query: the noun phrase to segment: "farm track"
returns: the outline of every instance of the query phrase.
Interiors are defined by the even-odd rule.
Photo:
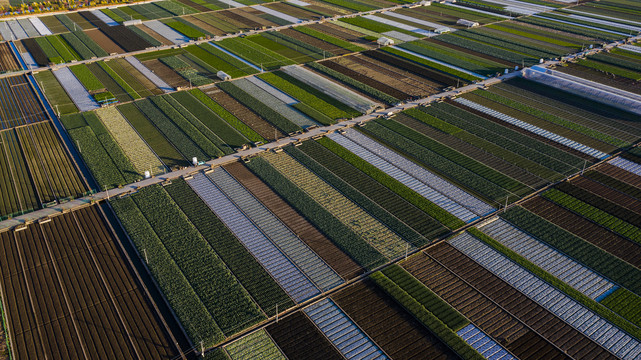
[[[592,359],[614,358],[615,357],[566,323],[491,273],[447,243],[441,243],[425,251],[428,255],[452,271],[491,299],[503,308],[518,318],[551,342],[557,347],[573,358]]]
[[[586,219],[555,204],[550,201],[540,197],[535,197],[521,204],[526,209],[554,224],[570,232],[592,244],[614,255],[636,267],[641,269],[641,259],[638,255],[640,249],[640,245],[632,241],[628,240],[593,223]]]
[[[128,359],[144,358],[143,354],[149,354],[155,358],[170,358],[177,355],[177,349],[168,341],[168,337],[127,266],[115,243],[115,239],[107,229],[105,221],[94,206],[59,216],[44,224],[32,225],[19,232],[6,231],[0,234],[3,249],[1,274],[3,294],[8,294],[5,300],[9,325],[13,331],[11,339],[15,358],[93,358],[97,357]]]
[[[302,311],[298,311],[275,323],[269,325],[266,329],[270,336],[287,357],[289,360],[316,360],[337,359],[342,357],[337,350]]]
[[[271,188],[264,183],[240,162],[236,162],[223,167],[243,185],[264,205],[274,214],[329,265],[333,269],[345,279],[351,279],[361,274],[363,270],[360,266],[338,248],[326,237],[308,221],[274,192]]]
[[[405,359],[419,358],[440,359],[454,359],[458,357],[454,352],[446,347],[409,313],[396,303],[394,299],[378,288],[369,280],[364,280],[343,289],[331,297],[360,327],[383,351],[392,358]]]
[[[425,253],[420,253],[408,259],[403,265],[405,269],[456,309],[487,334],[494,338],[503,346],[520,359],[548,359],[565,358],[561,352],[550,342],[528,327],[516,317],[502,308],[457,275]]]

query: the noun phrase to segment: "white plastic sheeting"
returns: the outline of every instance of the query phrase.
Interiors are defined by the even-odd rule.
[[[18,21],[20,25],[26,33],[28,38],[35,37],[36,37],[40,35],[39,31],[35,28],[32,22],[28,19],[19,19]]]
[[[29,18],[29,19],[35,28],[39,33],[39,34],[44,36],[53,34],[48,28],[40,19],[41,18],[33,17],[31,18]]]
[[[247,6],[247,5],[237,2],[233,0],[218,0],[223,3],[224,3],[233,7],[243,7]]]
[[[339,285],[344,282],[337,273],[321,258],[314,252],[276,216],[253,196],[248,190],[234,179],[225,169],[218,167],[208,176],[261,231],[272,243],[276,246],[320,289],[324,292]]]
[[[401,29],[413,32],[415,32],[424,36],[433,36],[437,35],[436,33],[431,31],[415,27],[399,22],[391,20],[374,15],[366,15],[362,17],[364,18],[395,27]]]
[[[7,23],[13,34],[13,39],[23,39],[28,37],[27,33],[24,30],[17,20],[11,20],[7,22]]]
[[[100,107],[89,93],[68,67],[64,67],[57,70],[52,71],[55,76],[81,112],[93,110]]]
[[[582,78],[557,71],[536,66],[524,70],[522,74],[527,79],[533,80],[583,97],[641,115],[641,95],[636,94]]]
[[[286,14],[279,11],[274,10],[261,5],[257,5],[252,7],[255,9],[271,15],[282,19],[291,23],[297,23],[301,22],[301,20],[295,17]]]
[[[198,173],[187,182],[198,195],[233,233],[238,239],[285,291],[291,296],[293,300],[299,303],[321,293],[290,260],[286,258],[238,208],[229,198],[202,173]]]
[[[165,92],[170,92],[174,90],[172,87],[154,73],[152,72],[145,66],[139,60],[133,56],[129,56],[125,58],[128,62],[149,79],[152,83]]]
[[[641,164],[636,163],[623,158],[618,157],[608,162],[611,164],[627,171],[635,174],[639,176],[641,176]]]
[[[596,299],[609,292],[615,287],[613,283],[586,267],[519,229],[501,218],[493,218],[495,220],[478,227],[480,230],[541,268],[563,281],[592,299]]]
[[[376,110],[381,105],[366,98],[346,88],[300,66],[294,65],[290,65],[281,68],[282,71],[314,88],[362,113],[368,114],[369,113]]]
[[[487,77],[473,72],[463,68],[449,64],[449,63],[438,60],[400,47],[393,46],[394,49],[401,51],[426,60],[431,61],[450,68],[482,79],[487,79]]]
[[[570,21],[562,20],[539,15],[534,15],[534,17],[536,17],[544,19],[555,22],[572,25],[575,26],[589,29],[596,30],[603,32],[610,33],[622,36],[627,36],[630,34],[606,29],[600,27],[587,25]]]
[[[255,98],[259,101],[280,114],[295,124],[303,128],[313,126],[318,124],[310,118],[292,108],[275,96],[256,85],[246,78],[235,81],[232,83]]]
[[[290,106],[299,103],[299,101],[280,90],[260,79],[257,77],[254,76],[247,78],[250,82],[259,87],[263,90],[269,93],[283,102]]]
[[[310,4],[306,2],[299,0],[287,0],[285,1],[295,5],[300,6],[309,6]]]
[[[27,69],[34,69],[39,67],[35,60],[29,52],[25,52],[20,54],[24,62],[27,66]]]
[[[93,14],[108,25],[109,26],[115,26],[120,24],[114,20],[100,10],[91,10],[92,15]]]
[[[495,250],[474,237],[468,233],[464,233],[450,240],[450,244],[482,266],[551,312],[589,338],[622,359],[638,359],[641,354],[641,343],[603,318],[557,289],[534,275]]]
[[[516,358],[512,355],[498,343],[479,329],[474,324],[469,324],[457,332],[459,336],[488,360],[516,360]]]
[[[453,29],[442,25],[440,24],[427,21],[421,19],[413,18],[413,17],[393,12],[385,12],[386,15],[411,22],[428,27],[436,29],[442,29],[442,31],[452,31]]]
[[[189,42],[191,39],[185,36],[159,21],[155,20],[151,20],[149,21],[143,22],[143,24],[159,34],[167,39],[177,45]]]
[[[341,353],[345,358],[350,360],[354,359],[383,360],[389,358],[378,347],[339,307],[334,304],[332,300],[326,298],[304,309],[304,311],[323,333]]]
[[[423,168],[413,163],[380,144],[365,138],[358,138],[358,133],[347,131],[347,136],[334,133],[329,135],[329,138],[377,168],[456,217],[466,222],[471,222],[488,212],[495,210],[460,189]]]
[[[592,148],[551,132],[497,111],[464,98],[458,98],[454,100],[459,103],[484,113],[531,132],[566,146],[573,149],[594,157],[600,159],[610,156],[596,149]]]

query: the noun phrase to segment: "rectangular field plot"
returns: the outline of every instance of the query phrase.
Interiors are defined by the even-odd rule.
[[[1,264],[3,304],[11,341],[14,359],[43,358],[96,358],[92,354],[122,359],[171,358],[179,354],[142,288],[135,278],[104,218],[96,206],[55,217],[45,224],[34,224],[19,232],[7,231],[0,234],[0,241],[3,250]]]
[[[0,129],[6,129],[21,125],[47,120],[48,117],[42,104],[25,76],[21,76],[9,77],[0,79]]]

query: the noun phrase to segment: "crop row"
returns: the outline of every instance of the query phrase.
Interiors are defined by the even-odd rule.
[[[388,105],[394,105],[400,102],[400,100],[381,91],[341,73],[316,62],[313,62],[306,65],[312,68],[331,77],[336,79],[357,90],[374,98],[384,102]]]
[[[519,195],[529,192],[528,188],[518,181],[482,163],[464,155],[445,144],[436,141],[418,132],[395,121],[391,122],[378,121],[378,123],[398,133],[420,145],[473,172],[509,191]]]
[[[224,334],[228,336],[240,330],[239,325],[246,326],[265,317],[246,291],[238,282],[234,276],[203,237],[162,187],[158,186],[145,187],[132,197],[171,256],[217,324]]]
[[[222,71],[234,78],[255,73],[257,71],[236,59],[220,51],[208,44],[202,44],[195,46],[189,46],[184,50],[197,57],[218,71]]]
[[[529,233],[542,241],[573,258],[577,261],[598,272],[627,288],[637,294],[641,293],[641,270],[637,269],[628,263],[568,232],[520,207],[515,207],[500,215],[507,220],[524,231]]]
[[[480,78],[462,71],[457,70],[451,67],[443,65],[439,63],[422,58],[422,57],[411,54],[393,47],[387,47],[382,49],[384,51],[402,58],[404,58],[419,64],[456,77],[469,82],[472,81],[480,80]],[[462,81],[460,82],[464,84],[466,82]]]
[[[384,186],[340,157],[321,145],[314,141],[306,141],[299,148],[308,156],[324,167],[329,171],[363,195],[375,202],[379,206],[419,233],[425,239],[432,239],[437,236],[447,232],[447,228],[434,219],[405,200],[400,196]],[[422,238],[418,238],[421,242],[418,243],[412,242],[414,245],[419,246],[423,245]]]
[[[638,338],[641,334],[638,328],[628,322],[635,318],[624,311],[616,311],[616,307],[609,306],[604,303],[600,303],[582,293],[570,285],[557,278],[516,252],[475,228],[473,228],[467,231],[480,241],[497,252],[510,259],[517,265],[523,268],[575,301],[621,329]],[[629,301],[634,302],[639,302],[641,298],[622,287],[615,291],[622,297],[629,297]],[[606,298],[611,303],[610,296],[609,294]],[[639,322],[631,321],[638,326]]]
[[[236,38],[229,38],[216,42],[221,46],[256,65],[267,70],[273,70],[285,65],[290,65],[295,63],[295,62],[256,43],[250,45],[242,39]]]
[[[0,79],[0,128],[5,129],[36,122],[47,120],[48,117],[36,94],[25,76],[13,76]]]
[[[474,40],[452,34],[444,34],[437,37],[435,39],[454,45],[459,46],[464,48],[500,59],[506,60],[516,64],[532,65],[536,63],[536,59],[530,56],[523,55],[491,45],[482,43]]]
[[[393,281],[381,272],[376,272],[369,277],[379,286],[416,318],[442,341],[464,359],[483,359],[484,357],[457,335],[453,329],[448,326],[424,305]],[[425,290],[427,288],[419,283]],[[429,292],[431,296],[434,293]]]
[[[332,99],[327,97],[321,92],[305,85],[299,82],[295,79],[281,72],[263,74],[259,77],[292,96],[312,107],[324,115],[330,118],[330,121],[342,118],[348,118],[357,114],[354,110],[348,108]],[[328,125],[331,123],[324,123]]]
[[[164,135],[183,155],[186,159],[192,159],[192,157],[196,157],[199,159],[208,159],[207,154],[193,141],[160,109],[156,105],[163,100],[157,100],[153,101],[149,99],[145,99],[134,103],[138,108]]]
[[[339,275],[319,256],[309,247],[271,211],[257,199],[225,169],[219,168],[208,175],[209,179],[255,224],[271,243],[275,245],[290,260],[323,292],[328,290],[343,282]]]
[[[466,222],[474,219],[480,215],[484,215],[492,210],[490,206],[465,192],[456,186],[399,154],[393,150],[373,140],[367,136],[355,131],[350,131],[344,136],[330,134],[329,138],[367,162],[385,173],[452,215]]]
[[[282,115],[256,99],[255,97],[242,90],[238,86],[231,82],[223,82],[218,84],[219,87],[244,105],[249,108],[268,121],[285,133],[292,133],[301,130],[300,126],[296,125]]]
[[[261,80],[258,78],[254,77],[247,79],[239,79],[234,81],[234,85],[254,98],[258,101],[299,127],[304,128],[315,125],[317,125],[317,123],[301,113],[295,110],[282,100],[282,93],[278,90],[268,86]]]
[[[199,173],[187,182],[198,195],[235,235],[238,239],[247,249],[253,255],[295,302],[299,303],[318,295],[320,291],[291,260],[287,258],[279,248],[267,238],[261,230],[247,215],[243,213],[239,205],[235,204],[230,197],[226,194],[204,174]]]
[[[208,345],[212,345],[224,339],[224,335],[215,322],[212,316],[202,302],[158,236],[149,222],[131,197],[111,201],[111,205],[118,216],[122,225],[135,244],[139,254],[143,254],[147,260],[147,266],[158,284],[182,325],[191,341],[198,343],[202,341]]]
[[[596,223],[638,243],[641,243],[641,229],[638,227],[627,222],[622,219],[585,202],[573,196],[563,192],[564,188],[556,188],[545,192],[542,196],[547,199],[556,203]],[[600,201],[606,201],[604,198]]]
[[[614,354],[621,356],[630,352],[634,354],[641,352],[641,344],[629,334],[606,321],[594,311],[536,276],[523,267],[513,262],[509,258],[467,233],[450,240],[450,244],[482,266],[566,322],[576,328],[583,334]],[[611,337],[622,340],[618,342],[610,342]]]
[[[481,90],[476,92],[476,94],[487,98],[510,107],[537,117],[555,124],[563,126],[569,129],[608,143],[618,147],[624,147],[628,145],[628,143],[609,135],[583,125],[565,119],[560,117],[524,104],[518,101],[513,100],[490,91]]]
[[[367,132],[388,143],[408,155],[433,168],[457,182],[491,200],[500,202],[510,193],[503,188],[482,177],[482,176],[440,155],[429,148],[413,141],[414,139],[409,139],[395,130],[401,131],[406,130],[402,128],[393,130],[386,126],[381,125],[377,123],[370,123],[364,128]],[[427,139],[427,137],[421,136],[421,140]]]
[[[641,134],[640,129],[627,121],[631,118],[623,112],[613,111],[613,109],[599,104],[595,104],[582,98],[561,90],[525,79],[513,79],[492,87],[491,91],[513,99],[525,104],[542,109],[547,112],[583,125],[629,142],[635,141]]]
[[[0,139],[3,143],[0,147],[0,191],[3,195],[3,199],[0,205],[0,217],[33,210],[41,206],[35,189],[29,177],[29,172],[27,165],[23,159],[22,152],[16,134],[12,131],[4,131],[0,133]]]
[[[60,200],[85,194],[86,189],[73,163],[67,154],[53,129],[51,123],[43,122],[25,127],[21,127],[16,130],[21,146],[42,201],[46,203],[55,200]]]
[[[201,134],[215,146],[215,149],[208,145],[203,146],[203,148],[211,148],[217,156],[227,155],[235,152],[228,143],[229,142],[236,147],[242,146],[246,141],[242,136],[229,127],[226,123],[213,113],[205,106],[187,92],[177,92],[162,98],[167,102]],[[199,140],[199,143],[207,143],[201,137],[193,128],[183,125],[183,127],[188,134],[193,133],[192,139]]]
[[[303,165],[313,172],[320,178],[339,191],[345,196],[381,222],[396,233],[406,241],[416,246],[424,245],[428,240],[398,219],[393,214],[388,212],[377,204],[362,194],[359,190],[352,187],[341,179],[305,154],[297,148],[289,146],[285,150],[287,153]]]
[[[136,169],[139,174],[143,174],[146,171],[150,171],[153,175],[164,170],[163,165],[156,155],[153,153],[119,111],[115,108],[101,108],[96,113],[104,125]]]
[[[228,123],[233,128],[241,134],[251,141],[256,142],[265,141],[261,136],[232,114],[200,90],[199,89],[195,89],[188,92],[211,110],[217,116]]]
[[[190,116],[188,112],[184,114],[190,117],[183,116],[180,110],[182,105],[168,95],[167,95],[150,98],[153,103],[184,132],[187,137],[193,141],[198,147],[202,149],[207,156],[211,158],[215,158],[224,155],[223,151],[216,146],[211,140],[200,131],[197,127],[198,122],[193,122],[198,120]]]
[[[457,52],[450,48],[439,46],[433,43],[422,41],[414,41],[411,42],[400,44],[399,47],[451,64],[483,75],[490,75],[502,70],[505,67],[497,63],[481,58],[474,58],[469,54]]]
[[[346,149],[328,138],[322,138],[319,143],[346,161],[395,193],[407,201],[428,214],[451,229],[456,229],[465,223],[413,190],[409,188],[399,181]]]
[[[280,305],[282,310],[294,305],[292,301],[251,254],[247,251],[220,219],[214,215],[208,207],[189,186],[183,179],[173,180],[165,189],[222,260],[265,313],[270,316],[275,315],[276,305]]]
[[[353,230],[338,219],[287,178],[275,169],[263,158],[259,156],[246,165],[263,181],[273,188],[279,195],[293,206],[304,216],[311,221],[343,251],[355,260],[359,265],[369,268],[373,268],[386,262],[385,258]]]
[[[185,79],[189,81],[191,85],[196,86],[200,86],[209,84],[213,81],[209,78],[204,76],[195,69],[188,64],[177,56],[168,56],[160,58],[161,62],[166,65],[177,73]]]
[[[388,228],[355,204],[288,155],[282,154],[267,155],[263,156],[274,168],[298,186],[322,206],[352,229],[387,258],[392,259],[403,253],[410,246]]]
[[[460,128],[479,138],[552,170],[562,174],[570,174],[576,172],[581,161],[577,157],[546,144],[540,142],[528,136],[512,130],[450,104],[439,104],[419,109],[425,112]],[[496,155],[501,157],[500,152]]]
[[[566,283],[590,298],[597,299],[612,290],[615,285],[603,277],[539,241],[535,238],[525,233],[502,219],[495,219],[494,221],[479,227],[484,233],[525,258],[537,266]]]

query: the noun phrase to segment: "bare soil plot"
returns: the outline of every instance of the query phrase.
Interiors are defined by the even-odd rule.
[[[641,246],[634,242],[624,238],[602,227],[539,196],[537,196],[523,203],[522,206],[526,209],[554,224],[574,234],[579,237],[641,269],[641,259],[638,255],[641,250]]]
[[[105,222],[96,207],[90,207],[55,217],[45,224],[34,224],[19,232],[7,231],[0,234],[1,258],[0,272],[8,325],[11,331],[14,359],[38,358],[91,358],[100,357],[126,359],[141,359],[148,358],[169,359],[179,354],[133,275]]]
[[[508,312],[501,308],[480,292],[465,282],[452,272],[424,253],[421,253],[410,258],[403,265],[410,273],[471,321],[482,330],[519,358],[523,359],[540,358],[544,356],[551,358],[559,357],[560,353],[550,342],[530,329],[518,319]]]
[[[443,344],[410,314],[369,280],[365,280],[350,286],[330,297],[351,317],[370,338],[392,358],[407,359],[417,354],[421,354],[421,357],[429,359],[458,359],[457,355]]]
[[[181,87],[185,88],[189,86],[189,82],[177,73],[157,59],[153,59],[144,62],[143,64],[172,87],[176,88]]]
[[[549,357],[539,353],[537,348],[531,349],[536,359],[565,358],[569,355],[574,358],[595,359],[615,358],[611,354],[575,329],[485,269],[446,243],[442,243],[426,251],[429,255],[497,303],[506,310],[518,318],[566,353]]]
[[[113,53],[122,54],[126,52],[103,33],[99,29],[94,29],[85,32],[89,37],[108,53],[111,54]]]
[[[318,329],[314,324],[302,311],[299,311],[267,327],[267,331],[277,345],[290,360],[316,360],[337,359],[342,357],[336,349]]]
[[[264,138],[270,141],[274,140],[277,135],[280,138],[286,135],[249,109],[234,99],[226,93],[222,91],[216,91],[214,92],[206,92],[208,96],[209,96],[255,131]]]

